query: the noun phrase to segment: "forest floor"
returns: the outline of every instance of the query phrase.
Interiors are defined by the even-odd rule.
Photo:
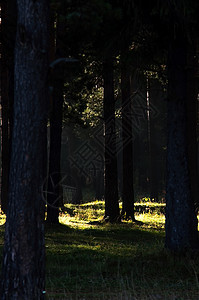
[[[60,225],[46,226],[46,299],[51,300],[56,299],[79,300],[173,300],[199,300],[199,258],[185,257],[173,257],[164,248],[164,223],[163,204],[145,202],[136,204],[136,218],[138,222],[125,221],[120,224],[109,224],[103,222],[104,206],[103,200],[78,205],[66,204],[64,212],[60,213]],[[0,241],[2,249],[4,225],[0,229]],[[3,224],[5,216],[1,216]]]

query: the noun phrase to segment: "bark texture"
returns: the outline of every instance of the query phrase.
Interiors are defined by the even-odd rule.
[[[188,94],[187,91],[187,42],[181,30],[180,30],[171,41],[168,59],[168,78],[169,82],[168,87],[168,136],[167,159],[167,179],[166,208],[166,247],[171,250],[177,252],[183,252],[189,249],[194,249],[199,247],[197,225],[197,218],[194,209],[194,200],[191,191],[191,185],[189,169],[188,150],[187,127],[187,110],[186,106]]]
[[[116,141],[115,122],[115,105],[114,92],[113,69],[113,65],[112,58],[110,57],[104,61],[104,113],[105,135],[105,217],[108,221],[113,222],[117,222],[120,217],[118,197],[118,188],[117,165]]]
[[[149,132],[149,144],[150,176],[150,199],[153,201],[158,202],[159,190],[159,184],[161,175],[159,170],[160,168],[159,160],[159,156],[161,152],[160,139],[161,141],[160,133],[160,129],[158,129],[159,121],[158,119],[152,116],[150,107],[153,105],[153,107],[158,107],[158,102],[162,102],[162,100],[159,96],[160,90],[160,83],[159,85],[156,79],[148,79],[148,83],[149,103],[149,121],[148,119],[150,131]]]
[[[18,0],[18,13],[17,34],[15,52],[15,88],[14,111],[14,122],[12,144],[11,164],[9,184],[9,197],[7,217],[5,233],[5,241],[3,257],[0,299],[44,299],[44,240],[43,207],[44,203],[42,193],[44,162],[44,158],[46,135],[47,107],[47,99],[48,89],[47,84],[48,62],[48,0],[43,0],[33,1],[29,0],[23,1]]]
[[[188,153],[189,171],[191,183],[191,190],[192,196],[194,200],[195,207],[198,212],[199,208],[199,187],[198,182],[199,184],[198,169],[198,151],[197,130],[197,126],[198,119],[197,115],[198,109],[198,90],[199,92],[198,85],[198,77],[197,73],[198,67],[198,63],[196,50],[196,46],[197,40],[195,39],[189,45],[187,52],[187,93],[189,97],[186,98],[187,122],[187,133],[188,149]]]
[[[9,178],[11,143],[11,139],[13,124],[13,113],[14,91],[14,48],[16,32],[16,1],[12,0],[5,1],[1,5],[1,34],[2,38],[1,43],[1,94],[2,116],[2,163],[1,186],[1,209],[6,213],[7,208],[8,196],[8,186]]]
[[[122,216],[125,216],[128,220],[130,217],[133,221],[135,219],[134,214],[134,188],[133,183],[134,185],[133,178],[133,146],[132,123],[132,118],[131,95],[131,87],[129,70],[128,61],[128,50],[125,49],[122,54],[121,78],[122,103],[122,133],[123,155],[123,174],[122,179],[123,177],[122,202],[123,202],[122,209]]]

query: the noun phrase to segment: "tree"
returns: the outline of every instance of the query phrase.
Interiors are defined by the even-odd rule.
[[[12,141],[11,168],[9,184],[9,197],[5,236],[0,294],[2,299],[44,299],[44,224],[42,186],[44,179],[44,159],[46,141],[48,88],[47,84],[48,66],[48,1],[44,0],[32,1],[28,0],[24,1],[17,1],[18,7],[17,33],[15,51],[15,88],[14,111],[14,121]]]
[[[4,212],[6,212],[7,201],[8,195],[8,187],[9,167],[10,156],[9,154],[10,150],[9,143],[9,131],[8,118],[9,120],[8,113],[8,104],[9,100],[8,93],[8,71],[6,49],[6,45],[5,41],[6,39],[4,38],[2,43],[1,44],[1,93],[2,115],[2,131],[1,129],[2,135],[2,160],[1,187],[1,207]],[[6,12],[7,10],[6,3],[2,3],[4,4],[1,4],[1,30],[2,36],[5,36],[6,28]]]
[[[61,203],[62,193],[60,184],[61,176],[60,162],[61,158],[61,147],[62,125],[63,96],[64,74],[63,63],[60,63],[52,70],[53,74],[53,85],[52,100],[52,104],[50,112],[50,145],[48,177],[47,200],[47,217],[46,222],[54,224],[59,223],[59,207]],[[63,50],[60,47],[61,31],[59,18],[57,18],[56,23],[56,44],[55,57],[56,59],[60,58]],[[52,38],[55,44],[55,38],[54,34]],[[52,27],[51,30],[55,30]],[[54,18],[53,23],[54,25]]]
[[[134,27],[132,24],[134,19],[134,15],[132,11],[131,1],[126,0],[121,4],[122,22],[122,28],[120,31],[121,45],[120,45],[121,83],[121,97],[122,107],[121,111],[122,125],[122,204],[122,210],[121,214],[123,218],[126,214],[127,219],[132,218],[130,219],[135,220],[134,215],[134,194],[133,161],[133,146],[132,123],[132,113],[131,90],[131,84],[132,62],[130,54],[130,48],[132,41],[132,32],[134,31]]]
[[[187,123],[187,134],[188,156],[189,170],[191,185],[191,191],[194,203],[197,211],[199,210],[199,203],[198,194],[199,190],[198,183],[199,179],[198,174],[198,145],[197,136],[198,102],[198,73],[197,75],[198,69],[198,63],[197,54],[196,50],[198,41],[197,42],[197,37],[194,37],[189,43],[187,50],[187,94],[190,96],[186,98]]]
[[[111,5],[110,1],[74,1],[68,5],[67,16],[66,18],[70,29],[68,29],[70,43],[70,55],[74,55],[74,53],[81,54],[80,59],[84,64],[84,69],[88,75],[83,77],[87,81],[89,71],[95,63],[98,67],[98,74],[92,74],[88,90],[97,85],[96,78],[102,77],[101,74],[101,65],[103,65],[104,71],[104,107],[105,129],[105,154],[106,158],[105,167],[105,194],[106,210],[105,215],[109,218],[111,222],[118,219],[119,211],[118,195],[117,172],[117,156],[114,142],[115,144],[115,105],[113,81],[112,53],[109,57],[107,53],[114,42],[118,34],[118,25],[115,19],[118,18],[118,7],[113,7],[116,5]],[[63,3],[63,11],[67,6],[66,2]],[[85,86],[86,82],[84,80],[83,85]],[[88,93],[88,99],[91,97]],[[104,46],[104,40],[106,41]],[[108,61],[110,57],[110,62]]]
[[[163,128],[165,121],[163,111],[166,111],[166,109],[163,101],[164,97],[163,88],[157,74],[154,73],[147,77],[148,83],[148,102],[149,116],[148,120],[149,126],[148,138],[149,148],[149,158],[150,174],[149,178],[150,186],[150,199],[158,203],[159,197],[159,193],[161,186],[162,173],[164,173],[164,169],[161,163],[161,160],[164,160],[163,144],[164,140],[163,141],[164,134],[162,134]]]
[[[14,51],[14,46],[16,31],[16,0],[9,0],[1,4],[1,32],[2,36],[1,51],[1,94],[2,116],[2,163],[1,186],[1,208],[5,213],[7,209],[8,195],[8,186],[10,163],[11,137],[12,133],[13,121],[13,110],[14,88]]]
[[[171,35],[168,56],[168,135],[167,158],[167,180],[166,203],[166,247],[172,251],[181,252],[185,251],[188,249],[195,249],[199,247],[199,243],[197,227],[197,217],[195,213],[193,196],[191,190],[191,180],[189,171],[188,150],[187,127],[187,100],[189,96],[187,86],[187,52],[188,40],[183,26],[178,24],[178,28],[172,31],[174,35]]]
[[[122,179],[123,177],[122,199],[123,203],[122,210],[122,216],[126,215],[127,219],[131,218],[134,222],[135,219],[134,214],[134,197],[133,164],[133,146],[132,123],[132,118],[131,95],[131,88],[130,75],[128,63],[128,47],[122,52],[121,59],[121,80],[122,102],[122,140],[123,148],[122,146],[123,154],[123,174]]]
[[[113,60],[111,56],[110,56],[105,59],[103,64],[104,86],[104,123],[105,145],[105,217],[108,221],[112,222],[116,222],[120,220],[120,215],[118,197],[118,188],[117,165],[117,157],[116,142],[115,119],[115,104],[114,93],[113,70]]]

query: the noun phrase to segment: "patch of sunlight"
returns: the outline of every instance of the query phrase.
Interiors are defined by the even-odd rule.
[[[91,228],[94,226],[91,224],[89,224],[89,222],[78,218],[77,216],[71,217],[66,214],[60,214],[59,219],[60,223],[66,225],[67,225],[74,228],[83,229],[81,230]]]
[[[0,212],[0,226],[5,224],[6,220],[6,216],[1,210]]]
[[[146,224],[147,224],[148,227],[154,227],[164,228],[165,224],[165,215],[161,214],[153,213],[145,213],[141,214],[136,214],[136,218],[137,220],[142,222]]]
[[[198,223],[198,232],[199,230],[199,214],[197,215]]]
[[[153,202],[149,201],[145,202],[141,201],[142,202],[136,202],[135,205],[136,206],[142,205],[143,206],[158,207],[164,207],[167,205],[164,203]]]
[[[88,203],[85,203],[78,206],[82,207],[86,207],[85,206],[87,207],[92,206],[104,206],[105,205],[104,201],[100,200],[96,200]]]

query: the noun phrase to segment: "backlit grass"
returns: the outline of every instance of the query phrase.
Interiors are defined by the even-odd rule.
[[[76,225],[81,227],[88,226],[94,222],[99,222],[103,220],[104,212],[104,201],[91,201],[93,202],[86,203],[79,205],[70,204],[66,204],[64,213],[60,214],[60,222],[64,224]],[[162,212],[166,205],[161,203],[145,202],[135,203],[136,219],[145,223],[145,225],[150,226],[160,227],[164,227],[165,217]],[[120,210],[122,206],[122,203],[120,203]]]
[[[93,300],[190,300],[199,300],[199,284],[198,280],[199,266],[199,258],[186,257],[180,258],[171,256],[164,248],[164,216],[159,208],[161,206],[165,206],[152,203],[143,203],[148,210],[142,210],[143,213],[136,213],[136,218],[139,222],[124,221],[120,224],[109,224],[103,222],[104,210],[104,201],[96,201],[79,205],[66,204],[65,212],[60,213],[60,224],[51,226],[46,224],[46,299]],[[4,226],[0,226],[0,237],[2,246]],[[2,223],[6,218],[2,215]]]
[[[6,220],[6,217],[4,213],[0,211],[0,226],[4,224]]]
[[[103,200],[80,205],[67,204],[66,208],[66,212],[60,215],[60,226],[46,227],[47,267],[47,291],[48,299],[108,299],[112,300],[117,299],[127,300],[162,299],[173,299],[177,300],[190,299],[199,299],[199,286],[197,276],[197,272],[199,265],[198,259],[194,260],[188,257],[184,258],[173,258],[164,248],[164,215],[160,213],[158,206],[164,206],[152,203],[145,203],[146,207],[155,206],[156,208],[152,213],[149,208],[148,213],[136,214],[136,219],[141,223],[133,223],[130,221],[125,221],[121,224],[114,225],[103,222],[104,208]]]

